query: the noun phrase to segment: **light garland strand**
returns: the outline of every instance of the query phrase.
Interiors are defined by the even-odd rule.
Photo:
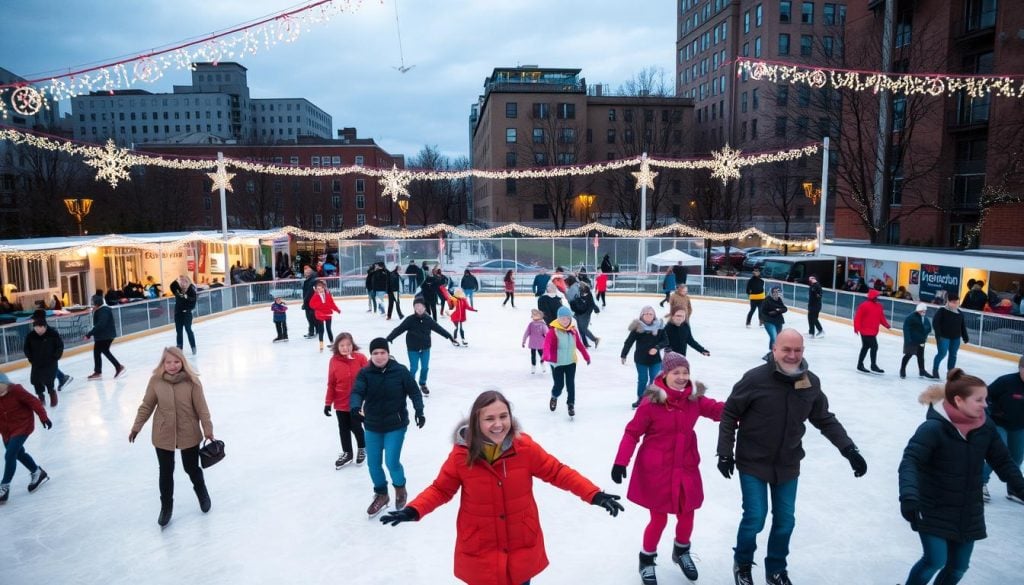
[[[356,11],[361,5],[361,0],[320,0],[262,19],[247,25],[236,26],[224,31],[164,49],[134,56],[130,58],[50,77],[0,85],[0,117],[7,119],[8,110],[5,104],[8,91],[13,110],[22,115],[34,115],[44,108],[49,108],[49,101],[59,101],[96,91],[110,92],[132,87],[141,82],[150,83],[160,79],[168,69],[192,69],[194,62],[218,62],[257,54],[261,49],[268,50],[277,44],[294,42],[307,29],[313,25],[325,23],[337,14]]]
[[[1024,97],[1024,81],[1020,75],[1004,76],[893,73],[871,72],[803,65],[795,65],[743,58],[737,60],[737,76],[749,75],[751,79],[821,88],[828,86],[835,89],[847,89],[876,93],[884,91],[907,95],[953,96],[962,91],[974,98],[990,94],[1002,97],[1017,98]]]

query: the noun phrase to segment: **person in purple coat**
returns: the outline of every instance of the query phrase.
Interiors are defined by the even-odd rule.
[[[632,420],[627,424],[612,469],[612,480],[621,484],[637,443],[641,441],[627,495],[629,500],[649,510],[651,519],[644,532],[642,549],[639,555],[639,570],[643,584],[656,584],[655,565],[658,543],[671,513],[677,519],[672,559],[681,569],[687,579],[694,581],[699,576],[690,554],[690,538],[693,530],[695,511],[703,502],[702,481],[698,466],[700,460],[694,428],[698,418],[702,416],[715,421],[720,420],[725,403],[706,397],[703,383],[691,381],[689,364],[685,356],[669,351],[663,359],[663,371],[646,390]]]
[[[536,370],[538,357],[541,358],[541,373],[547,373],[543,359],[544,342],[548,331],[548,327],[544,320],[544,313],[538,309],[531,309],[531,321],[528,325],[523,335],[522,344],[523,348],[529,347],[531,360],[531,374],[535,374]]]

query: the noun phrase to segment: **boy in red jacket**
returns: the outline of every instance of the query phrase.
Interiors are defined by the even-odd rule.
[[[32,493],[43,483],[48,480],[48,475],[32,458],[24,449],[25,442],[34,429],[33,412],[38,416],[44,428],[49,429],[53,426],[41,401],[31,395],[20,385],[11,383],[6,374],[0,372],[0,432],[5,448],[3,476],[0,480],[0,504],[6,504],[10,490],[10,482],[15,473],[17,462],[21,462],[32,474],[27,490]]]
[[[864,358],[870,352],[871,367],[870,371],[881,374],[885,371],[877,366],[877,355],[878,349],[877,336],[880,328],[883,324],[887,329],[892,329],[884,314],[884,308],[877,300],[880,293],[872,288],[867,294],[867,300],[858,307],[853,320],[854,332],[861,335],[862,345],[859,356],[857,370],[863,372],[869,372],[863,365]]]

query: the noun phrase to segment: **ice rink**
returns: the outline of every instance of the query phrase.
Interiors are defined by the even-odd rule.
[[[205,472],[214,507],[203,516],[178,459],[174,516],[166,530],[158,527],[157,463],[147,423],[135,445],[126,440],[146,385],[163,347],[175,343],[173,330],[113,344],[113,352],[129,369],[117,381],[108,362],[102,382],[89,382],[91,351],[63,359],[60,367],[76,379],[61,395],[50,432],[38,427],[25,446],[52,477],[36,494],[27,493],[28,472],[19,465],[8,503],[0,508],[0,584],[353,584],[394,585],[454,583],[452,567],[457,499],[419,522],[389,528],[365,516],[373,493],[365,466],[333,469],[340,448],[335,418],[322,415],[329,352],[317,353],[316,342],[302,339],[306,323],[296,303],[289,310],[290,343],[275,343],[269,306],[202,320],[195,325],[200,353],[192,360],[202,375],[216,436],[226,442],[227,459]],[[513,413],[540,445],[611,493],[621,494],[626,510],[616,518],[540,481],[534,484],[551,565],[533,583],[638,584],[637,557],[648,512],[625,500],[626,486],[612,484],[609,471],[635,396],[635,371],[631,357],[624,366],[618,361],[627,326],[655,296],[609,297],[607,309],[593,318],[592,329],[602,340],[591,365],[578,368],[575,421],[567,419],[563,397],[555,414],[548,411],[551,375],[531,375],[528,351],[519,347],[535,298],[519,295],[517,309],[501,308],[499,296],[479,297],[466,325],[469,347],[455,348],[435,335],[424,428],[408,430],[403,456],[411,499],[432,481],[451,448],[451,434],[481,389],[501,389],[513,402]],[[900,584],[921,552],[918,538],[899,514],[896,470],[905,444],[926,413],[916,400],[927,381],[897,376],[902,344],[900,336],[880,335],[882,377],[855,372],[859,341],[849,325],[824,320],[826,337],[806,340],[806,359],[822,380],[832,408],[868,461],[868,475],[855,479],[846,459],[808,424],[789,571],[797,584]],[[723,401],[744,371],[758,365],[768,346],[764,329],[743,327],[746,303],[696,299],[692,324],[695,338],[709,349],[712,357],[691,354],[692,376],[708,384],[710,396]],[[721,478],[714,464],[718,425],[703,418],[698,424],[705,494],[692,541],[703,585],[732,584],[732,549],[740,516],[739,480]],[[1007,583],[1020,580],[1024,544],[1024,506],[1005,500],[1005,487],[993,476],[991,505],[986,506],[989,539],[977,543],[964,585]],[[338,301],[343,313],[334,320],[334,331],[350,331],[363,348],[400,322],[368,313],[364,298]],[[1017,369],[1013,362],[962,350],[958,365],[988,381]],[[661,540],[658,575],[662,584],[687,582],[670,560],[674,520]],[[767,528],[759,540],[755,578],[760,584]],[[408,364],[403,337],[391,347],[397,360]],[[805,315],[792,311],[787,323],[805,332]],[[10,372],[12,380],[28,387],[28,369]],[[403,309],[411,312],[410,297],[402,297]]]

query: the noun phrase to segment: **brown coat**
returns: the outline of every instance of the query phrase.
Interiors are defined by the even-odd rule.
[[[692,307],[690,298],[688,294],[684,295],[680,295],[677,291],[673,291],[669,296],[669,303],[670,307],[669,316],[675,312],[676,310],[681,308],[686,310],[687,314],[687,320],[689,320],[692,315]]]
[[[138,433],[155,410],[153,426],[152,441],[155,447],[166,450],[185,449],[197,446],[201,442],[204,435],[213,437],[212,422],[201,384],[197,379],[194,383],[182,371],[175,375],[165,374],[151,377],[132,429],[132,433]]]

